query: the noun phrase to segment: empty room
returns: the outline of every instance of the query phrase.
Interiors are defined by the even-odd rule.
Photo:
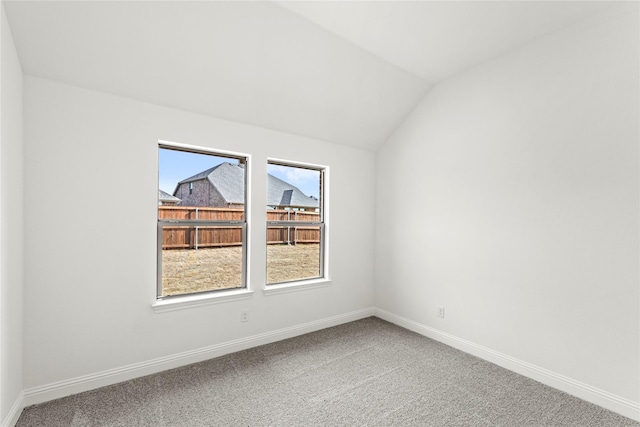
[[[0,1],[0,426],[640,426],[640,3],[628,1]]]

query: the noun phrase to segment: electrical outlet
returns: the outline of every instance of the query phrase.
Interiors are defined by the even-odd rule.
[[[248,322],[249,320],[249,310],[242,310],[240,314],[240,321],[243,322]]]
[[[438,309],[437,316],[441,318],[444,318],[445,316],[445,307],[443,306],[439,306],[437,307]]]

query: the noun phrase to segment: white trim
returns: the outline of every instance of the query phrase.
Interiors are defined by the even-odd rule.
[[[381,309],[371,307],[360,310],[256,335],[122,367],[28,389],[21,393],[1,427],[13,427],[24,407],[82,392],[174,368],[209,359],[249,348],[274,342],[375,315],[382,319],[481,358],[555,388],[640,422],[640,404],[597,388],[482,346]]]
[[[244,205],[244,221],[241,221],[243,230],[242,261],[242,283],[244,294],[248,291],[250,280],[250,272],[248,267],[250,263],[250,248],[251,198],[251,174],[252,154],[243,153],[197,146],[164,140],[158,140],[158,149],[181,150],[191,153],[233,158],[239,160],[244,160],[245,170],[244,192],[245,196]],[[244,299],[224,292],[216,292],[201,298],[201,295],[186,295],[182,297],[165,300],[156,300],[152,307],[156,313],[179,310],[186,308],[212,304],[231,300]],[[158,217],[157,257],[156,290],[155,294],[156,298],[161,294],[161,253],[162,231],[161,222]],[[157,172],[159,173],[159,164]]]
[[[330,231],[331,227],[330,222],[330,177],[330,166],[324,166],[323,173],[323,183],[322,206],[323,212],[322,212],[324,228],[323,245],[322,244],[323,254],[323,275],[328,281],[331,274],[329,258],[330,250]]]
[[[222,156],[222,157],[226,156],[237,159],[246,158],[248,159],[251,156],[248,154],[234,151],[224,150],[202,146],[181,143],[172,141],[162,140],[157,140],[160,149],[165,147],[169,149],[173,148],[176,149],[181,149],[191,151],[196,153],[214,155],[218,154]]]
[[[245,288],[244,289],[225,291],[219,291],[208,293],[169,298],[161,300],[157,300],[152,306],[155,313],[161,313],[197,307],[240,300],[250,299],[254,292]]]
[[[14,427],[18,420],[25,406],[24,401],[24,396],[25,398],[24,392],[20,392],[16,400],[9,411],[6,418],[2,421],[1,427]]]
[[[267,296],[279,294],[299,291],[319,288],[324,287],[331,285],[332,281],[328,279],[320,278],[322,279],[316,279],[280,284],[269,285],[265,285],[265,288],[263,290],[263,294]]]
[[[381,309],[375,308],[375,316],[417,333],[478,357],[552,387],[637,421],[640,421],[640,402],[635,402],[543,368],[444,332]]]
[[[267,157],[267,170],[270,163],[278,165],[304,168],[321,171],[322,177],[322,192],[320,195],[320,205],[322,220],[324,226],[324,230],[321,245],[323,251],[322,255],[323,269],[322,271],[324,279],[330,281],[330,265],[329,261],[330,243],[330,166],[282,159],[277,158]]]
[[[372,307],[355,311],[259,334],[180,353],[83,376],[31,388],[24,391],[24,406],[36,404],[128,380],[225,355],[231,353],[266,344],[294,337],[300,335],[373,316],[376,309]]]
[[[279,164],[283,166],[287,166],[303,168],[317,170],[323,169],[327,169],[329,166],[317,164],[304,162],[295,161],[284,159],[269,157],[267,157],[267,163],[274,163]]]

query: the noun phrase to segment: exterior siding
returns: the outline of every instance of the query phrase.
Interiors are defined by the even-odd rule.
[[[189,183],[184,183],[180,184],[174,196],[181,199],[180,206],[216,207],[227,208],[243,208],[244,204],[233,203],[229,204],[214,186],[210,183],[208,179],[200,179],[202,180],[192,181],[193,187],[191,195],[189,189]]]
[[[224,198],[216,188],[207,181],[207,182],[209,189],[209,200],[213,203],[209,206],[216,207],[229,207],[228,204]]]
[[[211,187],[210,183],[205,179],[194,181],[188,183],[181,183],[173,196],[180,198],[181,200],[180,206],[217,206],[210,204],[210,194],[209,187]],[[190,183],[194,186],[191,194],[189,188]]]

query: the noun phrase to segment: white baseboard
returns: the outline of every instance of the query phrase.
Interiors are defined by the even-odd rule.
[[[117,368],[36,387],[25,390],[23,398],[19,409],[32,405],[114,384],[121,382],[186,365],[199,362],[231,353],[293,337],[349,322],[373,316],[376,310],[372,307],[306,323],[209,346],[198,349]],[[7,426],[12,427],[15,423]]]
[[[438,330],[381,309],[375,309],[375,316],[417,333],[478,357],[552,387],[637,421],[640,421],[640,402],[635,402],[537,366],[444,332]]]
[[[13,427],[17,422],[21,414],[23,408],[25,407],[24,402],[24,392],[21,392],[12,406],[10,410],[5,419],[0,425],[2,427]]]
[[[496,364],[510,370],[637,421],[640,421],[640,403],[629,400],[545,369],[446,333],[384,310],[372,308],[360,310],[231,341],[177,354],[49,384],[25,390],[15,402],[7,417],[0,427],[13,427],[24,407],[87,391],[212,358],[308,333],[372,316],[376,316],[392,323]]]

